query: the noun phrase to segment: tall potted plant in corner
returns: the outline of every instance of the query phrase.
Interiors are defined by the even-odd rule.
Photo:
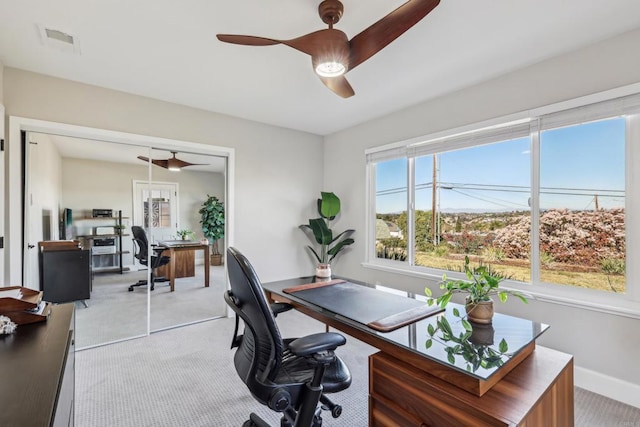
[[[317,260],[316,276],[321,277],[331,277],[330,263],[345,247],[354,243],[354,239],[349,237],[356,230],[348,229],[334,236],[333,230],[330,228],[331,222],[335,220],[340,211],[340,199],[333,192],[321,192],[321,198],[317,200],[317,207],[320,218],[309,219],[309,224],[303,224],[299,226],[318,246],[316,251],[313,246],[309,245],[308,247]]]
[[[222,255],[219,250],[218,245],[218,240],[224,237],[225,226],[224,205],[216,196],[207,195],[207,199],[200,208],[199,212],[201,216],[200,225],[201,223],[204,236],[208,239],[212,246],[211,257],[211,265],[222,265]]]

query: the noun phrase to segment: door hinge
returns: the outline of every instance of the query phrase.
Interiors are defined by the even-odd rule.
[[[4,139],[0,139],[0,151],[4,151]]]
[[[0,237],[0,249],[4,248],[4,237],[2,237],[4,236]]]

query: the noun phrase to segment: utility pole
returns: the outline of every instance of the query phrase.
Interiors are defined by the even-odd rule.
[[[431,226],[432,228],[433,244],[437,246],[437,241],[436,218],[436,210],[437,180],[437,156],[434,152],[433,157],[433,165],[432,188],[432,222]]]
[[[595,211],[599,210],[598,194],[597,196],[597,193],[594,197]]]

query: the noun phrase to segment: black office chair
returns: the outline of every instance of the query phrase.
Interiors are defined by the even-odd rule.
[[[349,387],[351,383],[351,376],[347,367],[333,352],[337,347],[346,344],[346,338],[335,332],[319,333],[296,339],[282,339],[275,318],[277,314],[291,308],[288,304],[276,303],[270,306],[267,301],[259,279],[249,261],[236,248],[228,248],[227,265],[231,289],[224,294],[225,302],[236,312],[236,328],[231,348],[238,348],[234,356],[234,364],[237,372],[252,394],[258,401],[275,411],[283,413],[280,427],[318,427],[322,426],[321,409],[329,410],[336,419],[343,410],[327,398],[324,393],[338,392]],[[249,420],[244,423],[242,427],[270,427],[263,419],[252,413]],[[243,335],[238,335],[238,317],[244,321]]]
[[[170,257],[162,255],[162,252],[167,248],[154,246],[150,262],[149,263],[148,242],[144,228],[137,226],[132,226],[131,228],[133,236],[134,245],[136,249],[134,256],[141,264],[146,266],[151,269],[151,290],[154,290],[155,283],[161,281],[166,281],[165,277],[155,277],[155,269],[167,264],[170,260]],[[129,286],[128,290],[133,291],[135,287],[144,286],[148,285],[147,279],[143,279]]]

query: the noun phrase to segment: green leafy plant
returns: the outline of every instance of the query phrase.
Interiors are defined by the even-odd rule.
[[[193,239],[195,238],[195,233],[192,231],[188,229],[183,229],[181,230],[177,230],[176,234],[182,239],[184,240]]]
[[[223,203],[216,196],[207,195],[207,200],[202,205],[198,212],[201,216],[200,224],[202,225],[203,235],[212,243],[212,255],[220,255],[218,247],[218,240],[224,237],[225,229],[225,212]]]
[[[321,192],[321,198],[317,200],[317,207],[320,218],[309,219],[309,224],[303,224],[299,226],[313,241],[319,245],[316,251],[313,246],[307,246],[320,264],[329,264],[345,247],[354,243],[354,238],[347,237],[356,231],[352,229],[346,230],[334,236],[333,230],[330,227],[331,222],[335,220],[341,209],[340,199],[333,192]]]
[[[487,341],[483,339],[474,339],[474,334],[483,330],[476,326],[477,330],[474,330],[474,326],[462,316],[457,308],[454,308],[453,315],[461,319],[461,324],[464,328],[462,332],[456,334],[445,316],[439,316],[436,322],[436,328],[431,324],[428,325],[427,331],[430,337],[425,343],[426,349],[431,348],[435,340],[442,344],[447,354],[447,359],[451,364],[455,364],[457,355],[462,358],[466,364],[466,370],[470,372],[476,372],[479,368],[490,369],[504,365],[506,359],[510,358],[513,354],[509,353],[508,344],[504,338],[499,343],[496,348],[493,343],[493,329],[489,326],[491,334],[491,339]]]
[[[515,296],[525,303],[529,302],[521,292],[502,289],[499,283],[504,280],[504,277],[493,271],[487,266],[481,265],[472,269],[470,265],[469,257],[465,255],[464,272],[468,280],[460,280],[448,279],[445,273],[439,287],[446,292],[435,299],[435,303],[444,308],[449,302],[455,293],[463,293],[467,294],[466,299],[467,303],[475,304],[485,301],[491,301],[493,296],[497,295],[501,302],[506,302],[509,295]],[[433,295],[428,286],[425,290],[426,295],[430,297]],[[429,305],[434,304],[434,298],[429,298]]]

